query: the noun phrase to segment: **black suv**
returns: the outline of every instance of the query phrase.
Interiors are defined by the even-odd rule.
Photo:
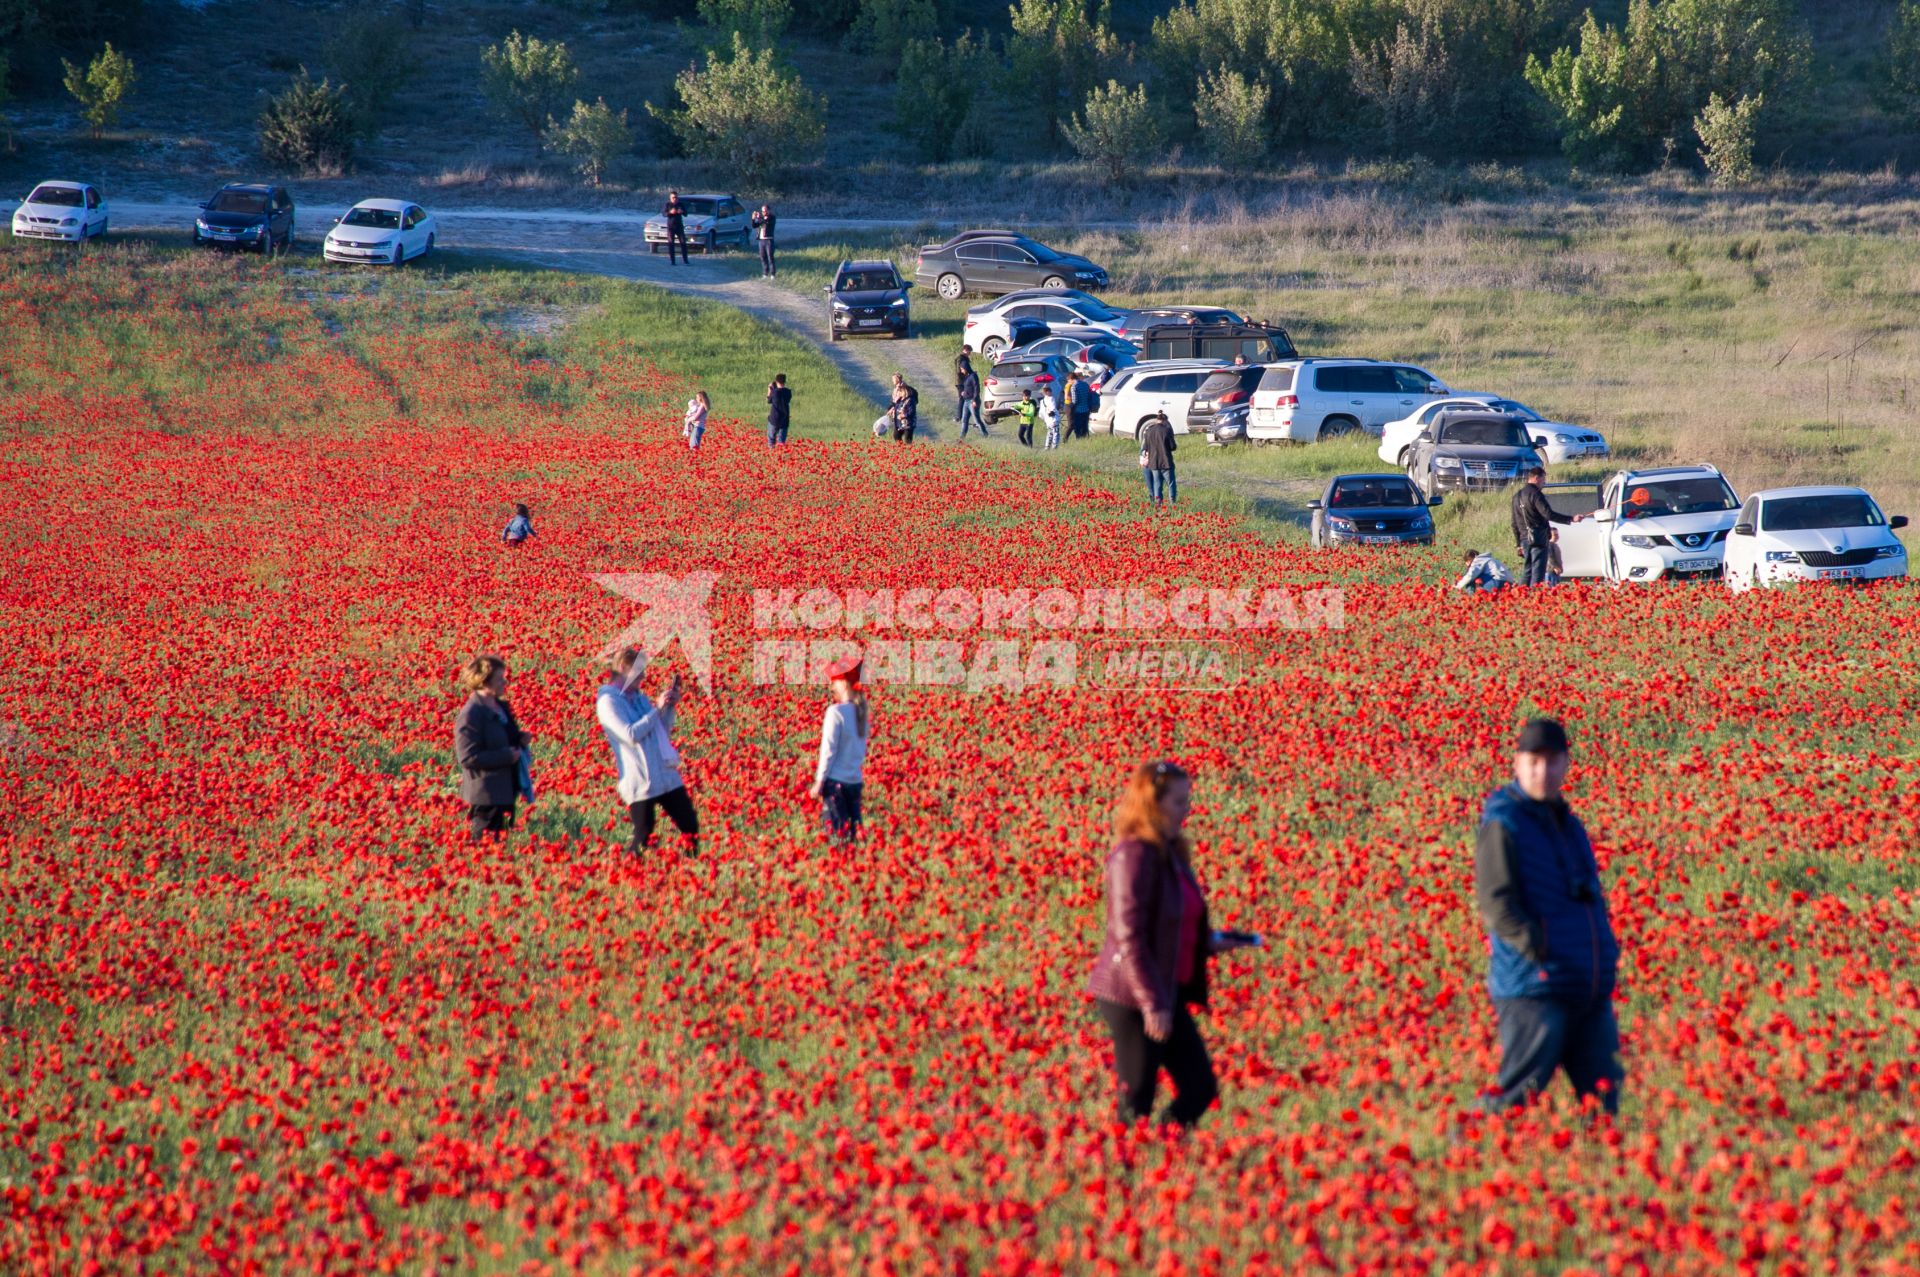
[[[833,283],[824,290],[829,298],[828,333],[831,341],[838,341],[849,335],[888,335],[896,339],[910,336],[910,310],[907,293],[912,284],[901,279],[892,261],[877,259],[858,261],[842,261],[837,268]]]
[[[1132,314],[1140,317],[1139,326],[1148,327],[1164,324],[1192,324],[1203,325],[1240,324],[1246,322],[1239,314],[1225,308],[1208,306],[1167,306],[1134,310]]]
[[[1408,451],[1407,476],[1429,498],[1443,491],[1487,491],[1520,481],[1529,469],[1540,462],[1540,446],[1534,442],[1523,420],[1515,415],[1442,412],[1415,440]]]
[[[965,231],[942,244],[922,247],[916,266],[916,282],[933,284],[941,298],[953,301],[968,293],[996,295],[1037,287],[1093,290],[1107,286],[1108,273],[1084,257],[1060,253],[1016,232],[1000,229]]]
[[[1285,330],[1273,325],[1245,322],[1241,323],[1186,323],[1158,324],[1135,331],[1130,328],[1127,335],[1140,349],[1142,360],[1181,359],[1232,359],[1239,355],[1251,363],[1266,363],[1297,357],[1297,352]]]
[[[1204,434],[1212,445],[1246,440],[1245,430],[1253,391],[1257,388],[1266,369],[1255,362],[1246,365],[1223,368],[1209,375],[1188,404],[1186,421],[1189,434]]]
[[[290,195],[283,187],[258,184],[228,184],[199,206],[201,211],[196,217],[192,241],[195,246],[206,245],[243,248],[263,253],[290,247],[293,241],[295,205]]]

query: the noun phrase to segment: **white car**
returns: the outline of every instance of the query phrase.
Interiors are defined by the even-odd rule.
[[[687,244],[711,254],[723,243],[730,242],[744,250],[751,236],[751,213],[735,195],[709,193],[680,196],[683,209],[683,228]],[[657,254],[668,244],[666,216],[662,213],[649,217],[643,227],[643,236],[651,252]]]
[[[1429,400],[1450,394],[1448,387],[1426,370],[1413,366],[1366,359],[1299,358],[1263,365],[1267,370],[1253,394],[1247,430],[1248,439],[1317,442],[1320,438],[1362,430],[1379,434],[1388,420],[1405,417]]]
[[[1618,472],[1602,485],[1563,483],[1546,485],[1546,496],[1556,511],[1571,516],[1586,516],[1581,522],[1556,526],[1566,577],[1596,577],[1619,583],[1713,578],[1721,573],[1729,536],[1737,520],[1741,503],[1721,472],[1711,465],[1701,465]]]
[[[1765,490],[1749,496],[1726,543],[1725,581],[1735,591],[1790,581],[1873,580],[1906,577],[1908,570],[1907,552],[1893,531],[1908,526],[1906,516],[1886,517],[1868,493],[1856,487],[1814,486]]]
[[[13,214],[11,227],[14,237],[77,243],[104,235],[108,229],[108,205],[99,189],[89,184],[55,180],[41,183],[25,198]]]
[[[1413,442],[1433,421],[1437,414],[1450,408],[1476,412],[1487,409],[1522,419],[1533,441],[1543,445],[1542,456],[1546,463],[1558,464],[1609,457],[1610,450],[1604,436],[1585,428],[1552,421],[1520,402],[1490,394],[1462,392],[1424,404],[1409,415],[1384,424],[1377,454],[1382,460],[1404,468]]]
[[[397,267],[408,261],[428,254],[436,244],[437,224],[433,216],[414,203],[399,200],[373,199],[361,201],[340,218],[324,238],[323,257],[330,262],[385,264]]]
[[[1207,377],[1225,364],[1216,360],[1142,362],[1120,370],[1100,389],[1100,401],[1090,419],[1089,428],[1111,434],[1137,435],[1140,426],[1157,412],[1166,412],[1175,434],[1189,434],[1188,411],[1191,400]]]
[[[1130,343],[1112,337],[1100,329],[1082,327],[1077,329],[1056,329],[1053,335],[1004,352],[997,358],[1032,357],[1054,354],[1064,359],[1088,381],[1095,393],[1099,393],[1105,383],[1116,371],[1139,362],[1136,353]]]
[[[967,310],[961,339],[991,360],[997,357],[1009,342],[1011,324],[1018,320],[1038,321],[1052,328],[1070,328],[1077,331],[1092,328],[1125,340],[1130,313],[1109,305],[1087,293],[1071,288],[1045,288],[1014,291]]]

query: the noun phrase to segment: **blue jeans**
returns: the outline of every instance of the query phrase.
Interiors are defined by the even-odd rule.
[[[960,437],[964,439],[970,428],[977,428],[982,437],[989,437],[987,426],[981,412],[978,397],[960,401],[957,419],[962,428]]]
[[[863,784],[826,780],[822,786],[822,815],[829,832],[836,841],[849,841],[857,835],[862,825],[862,806]]]
[[[1556,1071],[1564,1069],[1578,1097],[1596,1096],[1608,1114],[1617,1113],[1624,1072],[1618,1061],[1619,1042],[1618,1027],[1610,998],[1565,1000],[1551,997],[1495,998],[1502,1056],[1497,1083],[1498,1094],[1483,1097],[1480,1107],[1493,1114],[1526,1105],[1550,1083]]]
[[[788,426],[786,422],[777,423],[769,421],[767,429],[767,438],[770,447],[784,444],[787,440]]]
[[[1164,503],[1177,503],[1177,482],[1175,469],[1163,470],[1147,469],[1145,473],[1150,502],[1156,505]]]

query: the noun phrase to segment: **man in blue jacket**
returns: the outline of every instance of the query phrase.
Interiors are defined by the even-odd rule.
[[[1585,830],[1561,794],[1569,767],[1569,742],[1563,725],[1551,719],[1533,719],[1523,727],[1514,750],[1514,782],[1489,795],[1479,829],[1475,857],[1477,905],[1489,936],[1489,991],[1496,1005],[1502,1057],[1495,1093],[1482,1098],[1482,1107],[1493,1114],[1526,1104],[1563,1067],[1579,1097],[1595,1096],[1609,1114],[1616,1112],[1624,1074],[1617,1060],[1619,1037],[1612,1001],[1619,955],[1594,854]]]

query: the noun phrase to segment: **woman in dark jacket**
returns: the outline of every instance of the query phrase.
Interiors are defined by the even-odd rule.
[[[1165,1067],[1178,1092],[1162,1119],[1192,1127],[1218,1096],[1217,1085],[1208,1055],[1189,1006],[1207,1006],[1207,960],[1214,954],[1255,941],[1249,936],[1211,931],[1206,902],[1191,865],[1191,848],[1182,831],[1191,806],[1191,783],[1188,774],[1171,761],[1140,765],[1129,779],[1116,813],[1116,843],[1106,861],[1106,935],[1087,987],[1111,1033],[1122,1092],[1119,1113],[1129,1121],[1151,1115],[1160,1070]]]
[[[480,655],[467,662],[461,671],[460,684],[470,694],[455,720],[455,752],[462,771],[460,797],[468,804],[471,838],[477,844],[486,833],[501,833],[513,824],[516,800],[521,787],[521,762],[526,739],[504,698],[508,679],[505,659],[494,655]]]

